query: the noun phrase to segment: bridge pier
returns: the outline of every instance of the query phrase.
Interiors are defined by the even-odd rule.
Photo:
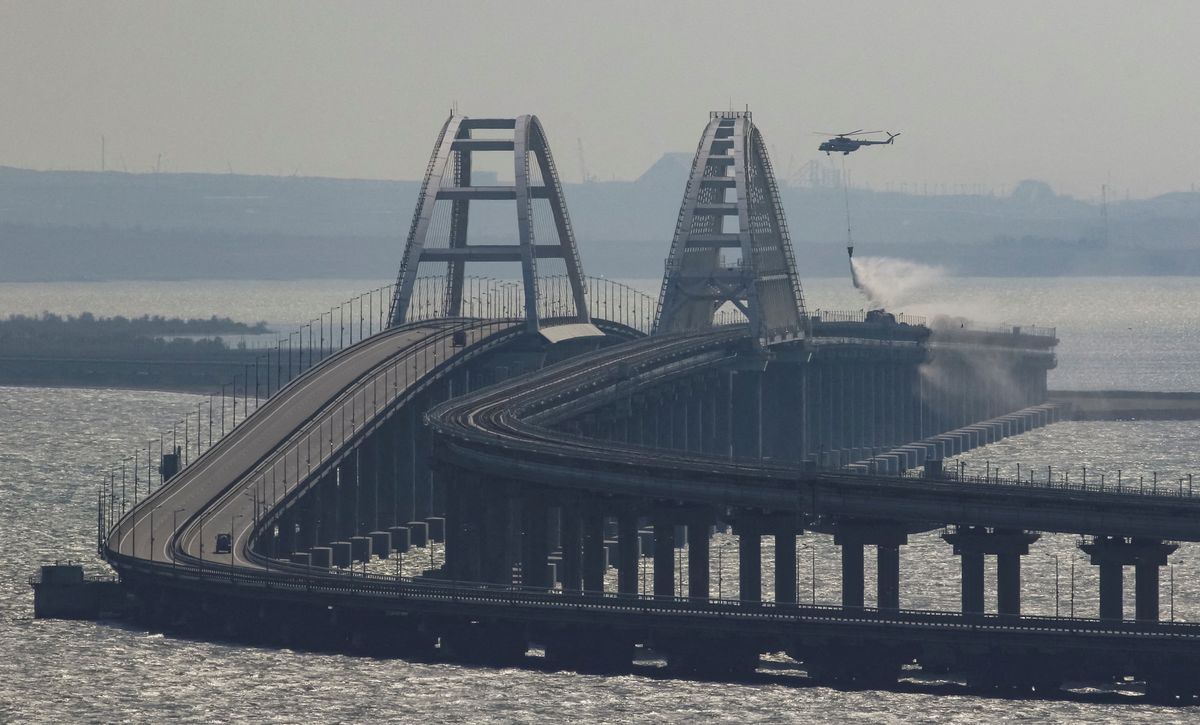
[[[775,603],[780,604],[795,604],[797,599],[797,561],[796,544],[797,532],[795,528],[781,526],[776,528],[774,539],[774,583]]]
[[[481,561],[482,579],[486,582],[495,584],[508,585],[513,582],[512,557],[510,550],[510,543],[513,539],[513,513],[506,483],[496,479],[486,480],[479,493],[484,512],[482,537],[483,541]]]
[[[1123,566],[1135,566],[1135,618],[1139,621],[1156,621],[1160,620],[1159,568],[1166,565],[1168,558],[1178,547],[1156,539],[1109,536],[1097,536],[1087,543],[1081,544],[1080,548],[1090,556],[1091,563],[1099,567],[1100,581],[1100,619],[1124,619],[1123,604]]]
[[[954,553],[961,557],[962,576],[961,580],[962,612],[969,614],[981,614],[985,611],[984,594],[984,557],[989,554],[997,556],[997,614],[1020,616],[1020,557],[1029,553],[1029,545],[1041,538],[1038,534],[1019,530],[999,529],[988,530],[984,527],[958,526],[952,532],[943,534],[943,539],[952,545]]]
[[[549,576],[548,557],[549,553],[548,528],[549,511],[542,493],[526,491],[521,500],[521,524],[522,528],[521,553],[522,583],[526,586],[550,588],[553,584]]]
[[[561,583],[564,591],[579,592],[582,588],[582,525],[579,507],[575,502],[567,502],[560,505],[560,546],[562,553]]]
[[[606,568],[606,558],[604,548],[604,521],[603,510],[598,502],[589,501],[584,504],[580,514],[582,533],[582,585],[585,592],[596,593],[603,593]]]
[[[857,520],[836,522],[834,532],[834,543],[842,548],[842,607],[859,608],[864,607],[864,545],[874,545],[877,549],[877,606],[881,609],[899,609],[899,547],[907,543],[907,528],[902,523]]]
[[[766,364],[753,361],[758,367],[739,369],[731,373],[731,381],[732,399],[729,413],[731,421],[731,447],[733,458],[761,458],[763,453],[763,370],[761,366]]]
[[[653,527],[654,544],[653,561],[653,595],[671,597],[675,595],[675,526],[673,517],[664,512],[656,512]]]
[[[688,572],[688,596],[695,600],[707,601],[710,596],[710,539],[711,517],[697,512],[688,519],[687,528]]]
[[[762,525],[751,516],[739,518],[733,522],[733,533],[738,536],[739,600],[743,602],[760,602],[762,598],[762,578],[761,547]]]
[[[639,541],[637,525],[637,517],[633,510],[628,508],[619,512],[617,518],[618,540],[618,593],[623,594],[637,595],[639,590],[638,581]]]

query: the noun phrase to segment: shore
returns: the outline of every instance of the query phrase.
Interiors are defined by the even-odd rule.
[[[1063,419],[1076,420],[1200,420],[1200,392],[1167,392],[1108,390],[1104,391],[1049,391],[1050,401],[1063,404],[1069,410]]]

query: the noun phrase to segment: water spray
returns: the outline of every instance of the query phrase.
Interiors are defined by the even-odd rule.
[[[846,165],[845,155],[844,154],[842,160],[843,172],[842,177],[844,196],[844,201],[846,218],[847,238],[847,247],[850,270],[853,286],[857,289],[861,289],[861,287],[855,267],[853,258],[854,248],[852,237],[850,209],[848,191],[848,176]]]

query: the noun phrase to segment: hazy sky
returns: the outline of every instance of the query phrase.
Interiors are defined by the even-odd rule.
[[[101,135],[106,136],[108,168],[150,171],[162,154],[162,169],[409,179],[421,177],[434,137],[454,100],[466,115],[537,113],[546,125],[560,170],[569,181],[580,176],[576,138],[581,138],[592,175],[634,179],[664,151],[693,151],[709,110],[750,105],[782,172],[817,158],[815,130],[889,129],[904,132],[892,148],[862,150],[848,158],[854,180],[880,188],[889,183],[982,184],[1006,188],[1022,178],[1041,178],[1065,192],[1092,198],[1107,178],[1120,195],[1146,196],[1200,184],[1200,2],[1012,2],[734,2],[344,2],[0,2],[0,166],[98,169]]]

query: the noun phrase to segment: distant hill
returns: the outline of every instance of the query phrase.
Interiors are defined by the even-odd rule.
[[[35,171],[0,167],[0,281],[103,279],[375,277],[398,266],[420,182],[211,174],[132,174],[115,172]],[[940,264],[960,274],[1044,275],[1049,274],[1200,274],[1200,193],[1180,193],[1109,204],[1107,233],[1099,206],[1057,194],[1042,182],[1022,182],[1009,196],[928,196],[854,189],[850,193],[855,239],[861,254],[886,255]],[[690,164],[689,153],[666,154],[636,180],[566,184],[565,192],[587,272],[638,278],[658,276],[668,250]],[[844,194],[839,187],[783,186],[781,192],[802,276],[842,274],[845,268]],[[472,232],[482,239],[505,240],[514,225],[506,208],[472,211]]]

